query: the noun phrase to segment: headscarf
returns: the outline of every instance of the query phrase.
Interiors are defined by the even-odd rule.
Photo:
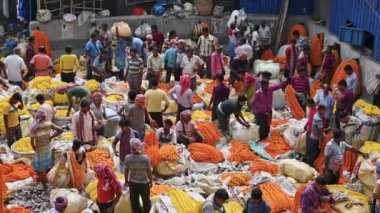
[[[246,83],[246,84],[251,85],[253,85],[255,83],[255,79],[254,76],[250,75],[252,74],[246,73],[244,79]]]
[[[96,164],[94,169],[96,176],[98,179],[102,179],[109,184],[105,184],[105,187],[108,187],[112,186],[116,193],[117,192],[122,193],[122,189],[121,185],[116,176],[110,169],[106,164],[102,163],[97,163],[99,164]],[[102,172],[105,176],[104,178],[101,174]]]
[[[33,134],[35,134],[40,126],[43,122],[44,121],[46,120],[46,116],[44,111],[40,109],[40,110],[37,111],[34,116],[34,120],[31,126],[30,132]]]
[[[60,212],[62,211],[67,207],[68,203],[68,199],[65,197],[57,197],[55,201],[54,200],[54,204],[55,210],[56,210]]]
[[[143,109],[145,109],[145,96],[141,94],[139,94],[136,96],[135,103],[136,105]]]
[[[190,76],[186,75],[184,75],[180,77],[180,82],[181,90],[180,95],[182,96],[185,92],[186,91],[190,88]]]
[[[152,40],[153,38],[154,37],[150,34],[149,33],[146,37],[147,40]]]
[[[134,138],[130,139],[130,145],[132,149],[133,150],[138,152],[142,150],[141,149],[144,147],[144,143],[142,143],[138,138]]]
[[[103,98],[103,94],[99,92],[95,92],[92,96],[93,101],[94,100],[98,100]]]

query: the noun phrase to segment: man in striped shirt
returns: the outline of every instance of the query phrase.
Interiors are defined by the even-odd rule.
[[[309,96],[310,98],[310,86],[308,77],[305,69],[298,69],[298,75],[294,76],[291,81],[291,85],[292,85],[296,93],[297,98],[299,103],[304,110],[306,110],[306,100]]]
[[[200,36],[197,43],[199,50],[199,54],[203,61],[207,62],[206,63],[207,68],[206,69],[206,77],[211,77],[211,56],[214,51],[216,43],[216,39],[214,36],[210,35],[209,30],[208,28],[203,28],[202,31],[202,36]]]
[[[130,89],[130,90],[134,90],[135,92],[139,93],[141,89],[143,70],[143,61],[137,54],[137,50],[133,48],[131,49],[130,50],[130,55],[128,59],[128,66],[125,81],[129,81],[128,82]]]

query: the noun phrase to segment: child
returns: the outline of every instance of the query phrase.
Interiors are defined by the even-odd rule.
[[[271,212],[271,208],[269,206],[266,202],[266,201],[262,199],[262,191],[260,190],[261,189],[257,187],[253,189],[251,193],[251,198],[249,199],[248,200],[246,205],[243,211],[243,213],[269,213]]]
[[[177,140],[175,131],[172,129],[170,128],[173,126],[173,122],[169,119],[165,119],[164,123],[164,127],[162,127],[157,130],[157,136],[159,143],[160,147],[161,145],[170,144],[176,144]]]
[[[124,171],[124,158],[129,154],[131,154],[130,141],[133,138],[139,138],[139,133],[136,131],[130,128],[130,124],[129,120],[126,119],[122,119],[119,123],[119,124],[121,131],[116,135],[114,140],[112,144],[112,146],[116,156],[119,156],[120,160],[120,167],[121,171]],[[116,146],[119,141],[120,145],[119,152],[117,151]]]

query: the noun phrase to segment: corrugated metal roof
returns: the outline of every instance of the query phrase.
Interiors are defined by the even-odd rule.
[[[265,14],[278,14],[281,8],[282,0],[240,0],[240,6],[245,9],[246,13]],[[312,15],[314,2],[313,0],[290,0],[288,14],[291,15]]]
[[[329,25],[329,29],[333,34],[339,35],[340,27],[346,25],[346,20],[351,21],[356,28],[364,29],[371,33],[375,36],[374,50],[373,55],[376,60],[380,62],[380,1],[378,0],[331,0],[330,17]]]

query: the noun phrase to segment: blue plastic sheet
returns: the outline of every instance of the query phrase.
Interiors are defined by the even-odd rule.
[[[253,151],[258,155],[265,159],[272,161],[274,161],[276,160],[272,158],[264,149],[259,143],[254,141],[251,141],[248,143],[252,151]]]

